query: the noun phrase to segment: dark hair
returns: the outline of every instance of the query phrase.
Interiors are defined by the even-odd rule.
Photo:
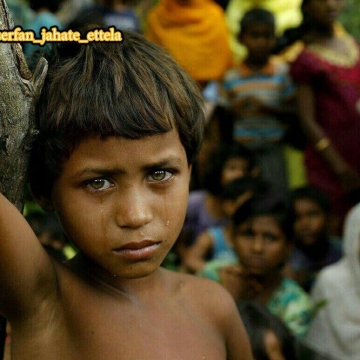
[[[294,337],[284,323],[277,317],[269,312],[269,311],[266,307],[254,302],[248,301],[238,303],[238,309],[248,334],[254,358],[257,360],[270,360],[266,352],[265,343],[265,336],[268,331],[272,331],[276,336],[281,344],[282,353],[286,360],[297,360],[297,355]]]
[[[255,196],[249,200],[244,203],[235,213],[232,218],[233,231],[236,232],[237,227],[242,224],[259,216],[264,216],[268,215],[274,217],[285,236],[287,241],[289,242],[293,241],[293,231],[294,217],[292,212],[288,210],[288,205],[274,197],[274,201],[270,201],[269,200],[267,204],[266,201],[262,201],[264,197],[260,196]]]
[[[303,0],[301,5],[302,19],[301,24],[297,26],[292,28],[286,29],[282,35],[277,39],[277,43],[273,51],[274,54],[277,54],[298,41],[303,39],[306,35],[306,34],[312,30],[313,26],[312,20],[310,18],[309,14],[305,11],[305,7],[309,4],[311,0]]]
[[[62,0],[30,0],[29,3],[30,8],[36,11],[42,8],[46,8],[50,10],[50,12],[54,13],[58,11],[62,2]]]
[[[244,15],[240,22],[240,36],[247,32],[249,28],[255,24],[264,24],[273,27],[275,30],[275,18],[273,14],[269,11],[261,8],[253,8],[244,14]]]
[[[294,189],[290,194],[290,204],[292,209],[294,208],[294,204],[296,200],[304,199],[309,200],[317,204],[321,208],[324,213],[329,213],[331,210],[331,204],[329,199],[325,193],[321,190],[317,188],[310,186],[305,186],[298,188]]]
[[[254,168],[255,164],[255,159],[252,152],[242,145],[240,144],[220,144],[218,148],[214,152],[211,157],[211,161],[209,162],[207,170],[204,177],[204,189],[214,195],[220,195],[222,191],[221,180],[222,176],[222,172],[224,168],[226,161],[233,158],[241,158],[248,161],[249,172]]]
[[[234,180],[224,186],[221,195],[222,199],[231,200],[235,200],[241,195],[248,191],[252,191],[254,195],[265,190],[266,186],[260,179],[254,178],[251,176],[245,176],[245,177]]]
[[[220,141],[223,143],[231,144],[233,141],[233,113],[227,108],[221,105],[216,104],[205,126],[204,137],[205,137],[207,132],[210,127],[214,122],[218,124],[219,129]]]
[[[49,59],[49,70],[36,110],[37,125],[40,132],[35,142],[31,156],[30,167],[30,183],[33,193],[48,195],[54,180],[60,175],[62,163],[69,158],[75,147],[87,136],[97,135],[102,139],[111,136],[135,139],[167,132],[175,128],[179,134],[180,140],[185,149],[189,165],[193,162],[201,143],[204,120],[201,95],[196,85],[187,73],[179,67],[169,54],[140,35],[128,32],[123,34],[124,41],[120,43],[94,42],[84,45],[74,43],[64,44],[54,47],[53,52]]]

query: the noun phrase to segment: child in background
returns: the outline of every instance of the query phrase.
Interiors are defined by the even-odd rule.
[[[305,163],[307,176],[309,184],[324,191],[331,201],[333,215],[330,222],[330,233],[339,236],[341,232],[341,225],[348,210],[359,201],[360,177],[360,149],[359,145],[360,127],[360,51],[356,40],[346,33],[340,33],[335,31],[335,24],[344,4],[343,0],[330,1],[326,0],[303,0],[302,7],[306,21],[306,29],[302,38],[306,47],[291,65],[291,74],[298,87],[298,108],[302,126],[308,138],[308,143],[305,149]]]
[[[287,64],[280,62],[275,62],[270,56],[276,42],[275,33],[275,23],[274,16],[268,11],[261,9],[253,9],[246,13],[241,22],[241,31],[239,35],[239,41],[247,47],[248,54],[245,60],[225,74],[223,81],[224,90],[230,106],[235,115],[234,130],[234,140],[252,149],[260,167],[262,176],[269,184],[273,192],[282,194],[284,200],[288,189],[287,182],[287,173],[283,154],[282,141],[285,135],[286,127],[286,116],[292,112],[289,104],[294,95],[294,88],[289,77]]]
[[[131,31],[141,33],[140,20],[133,7],[133,1],[125,0],[102,0],[97,5],[91,6],[81,10],[71,22],[69,26],[74,23],[77,23],[82,25],[91,24],[98,24],[102,27],[109,28],[107,27],[113,26],[122,31]]]
[[[208,164],[212,162],[212,157],[215,150],[222,144],[232,144],[233,140],[232,119],[228,109],[214,102],[206,101],[204,105],[205,119],[204,135],[200,149],[192,170],[192,179],[191,190],[197,190],[202,188],[204,184],[204,179],[208,165]]]
[[[343,249],[344,255],[340,261],[323,269],[318,276],[312,290],[311,297],[315,303],[323,303],[323,306],[319,309],[312,322],[309,330],[304,341],[309,348],[322,355],[321,359],[342,360],[359,360],[360,348],[360,252],[360,204],[357,204],[349,213],[346,218],[344,229]]]
[[[283,277],[282,273],[283,267],[292,249],[293,223],[289,215],[281,205],[268,208],[255,207],[250,201],[238,209],[233,218],[233,244],[239,260],[239,264],[219,269],[218,279],[223,286],[227,288],[237,302],[245,300],[252,300],[260,303],[267,307],[271,313],[279,317],[296,336],[300,337],[304,336],[308,328],[311,318],[312,305],[309,297],[303,289],[294,281]]]
[[[256,177],[259,172],[251,151],[239,144],[228,145],[226,144],[221,144],[213,153],[208,164],[205,176],[204,177],[203,190],[194,191],[190,192],[188,206],[184,225],[181,236],[183,243],[188,246],[193,244],[198,236],[212,226],[224,226],[228,220],[222,210],[221,205],[221,194],[225,185],[237,178],[241,178],[249,175]]]
[[[185,258],[185,266],[188,271],[195,273],[199,271],[203,268],[207,261],[219,261],[229,263],[237,263],[237,257],[232,245],[231,236],[231,223],[229,222],[221,227],[210,227],[196,239],[194,244],[189,249]],[[253,178],[248,176],[246,177],[237,179],[224,186],[221,196],[222,201],[221,205],[223,213],[230,219],[241,205],[253,196],[257,191],[257,181]]]
[[[30,8],[36,12],[35,16],[33,20],[26,26],[28,26],[26,30],[34,30],[36,37],[40,37],[40,31],[43,26],[49,29],[53,26],[56,26],[61,31],[63,26],[57,18],[55,14],[60,7],[62,0],[30,0],[29,3]],[[31,60],[31,55],[37,50],[41,49],[43,51],[51,49],[51,43],[47,43],[43,46],[38,45],[34,45],[30,43],[25,43],[23,47],[27,60]]]
[[[329,200],[321,190],[308,186],[293,190],[290,195],[291,209],[295,216],[294,230],[295,245],[285,270],[285,274],[289,277],[297,281],[305,290],[309,292],[314,282],[316,275],[323,267],[330,265],[341,258],[342,253],[340,239],[328,235],[328,224],[331,207]]]
[[[268,311],[267,308],[255,302],[245,301],[238,305],[239,311],[250,339],[254,360],[297,360],[297,355],[295,343],[295,339],[287,327],[282,322],[282,321]]]
[[[0,310],[10,322],[12,329],[12,358],[45,360],[82,359],[92,360],[107,359],[139,360],[208,358],[223,360],[252,359],[247,337],[234,303],[226,291],[215,284],[184,274],[170,272],[159,267],[180,232],[185,216],[192,163],[200,145],[203,126],[201,97],[195,84],[167,53],[137,34],[128,32],[121,43],[61,44],[49,61],[49,71],[36,110],[39,132],[33,148],[30,164],[30,185],[33,193],[44,209],[56,213],[67,236],[79,249],[78,255],[66,264],[57,261],[48,255],[21,214],[4,196],[0,194]]]

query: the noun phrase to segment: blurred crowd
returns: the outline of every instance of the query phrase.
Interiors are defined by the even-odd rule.
[[[249,335],[255,360],[297,359],[350,360],[360,359],[360,248],[360,144],[360,55],[358,43],[337,20],[346,0],[143,0],[63,0],[8,0],[7,4],[13,16],[14,24],[39,34],[41,27],[78,30],[114,26],[123,31],[136,31],[166,49],[197,83],[203,95],[206,124],[202,147],[192,170],[188,208],[183,229],[174,247],[164,262],[164,267],[205,277],[221,283],[234,297]],[[77,252],[67,240],[56,218],[28,205],[27,219],[41,242],[51,255],[64,262]],[[50,43],[43,47],[25,43],[23,49],[29,64],[32,68],[43,51],[50,51]]]

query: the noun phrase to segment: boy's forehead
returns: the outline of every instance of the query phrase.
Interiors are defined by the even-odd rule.
[[[96,162],[101,161],[105,164],[108,163],[121,162],[122,159],[132,159],[140,161],[157,161],[160,159],[169,159],[175,162],[183,160],[185,153],[185,149],[180,140],[176,129],[165,133],[141,137],[137,139],[133,139],[117,136],[100,137],[99,135],[93,134],[84,137],[79,143],[70,156],[70,158],[74,161],[80,158]]]

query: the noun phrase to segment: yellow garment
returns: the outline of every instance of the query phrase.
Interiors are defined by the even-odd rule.
[[[246,55],[246,49],[238,42],[237,37],[240,30],[240,21],[246,12],[255,7],[261,7],[273,13],[276,19],[276,23],[277,33],[280,34],[285,30],[292,27],[298,26],[302,20],[302,16],[300,8],[301,4],[301,0],[230,0],[226,12],[226,14],[231,33],[230,44],[235,56],[236,60],[243,60]]]
[[[201,81],[220,79],[226,70],[230,68],[232,64],[232,55],[229,43],[229,32],[226,23],[225,15],[221,7],[211,0],[191,0],[185,4],[180,3],[175,0],[161,0],[149,13],[147,20],[147,25],[145,35],[148,39],[168,50],[173,57],[190,75],[194,80]]]

